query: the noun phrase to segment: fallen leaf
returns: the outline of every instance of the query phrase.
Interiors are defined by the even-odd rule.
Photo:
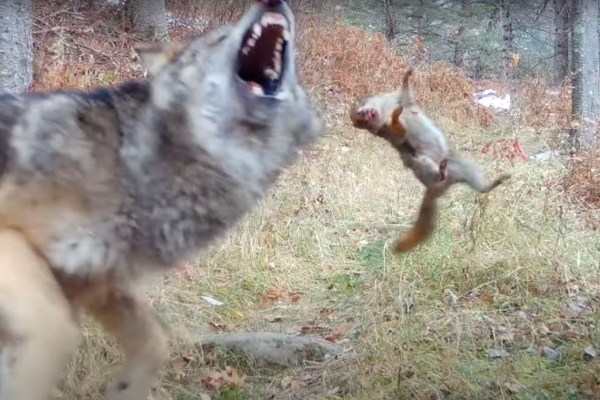
[[[512,394],[517,394],[519,393],[521,389],[521,385],[515,382],[506,382],[504,385],[505,388]]]
[[[293,377],[289,376],[284,376],[281,381],[280,384],[283,390],[284,389],[288,389],[290,388],[293,381],[294,380]]]
[[[569,319],[576,319],[580,317],[589,310],[589,304],[585,300],[580,297],[568,302],[567,303],[565,311],[566,315]]]
[[[541,335],[548,335],[550,333],[550,329],[544,325],[541,325],[538,329],[538,333]]]
[[[349,327],[343,327],[339,326],[341,327],[336,327],[332,329],[330,334],[336,338],[339,339],[347,335],[351,330],[351,328]]]
[[[322,326],[316,325],[305,325],[307,326],[302,326],[301,329],[300,333],[304,335],[309,334],[322,334],[328,330],[328,328]]]
[[[301,297],[299,293],[295,292],[290,294],[290,299],[292,303],[298,303],[300,301]]]
[[[489,304],[493,304],[494,302],[494,296],[486,292],[484,292],[479,295],[479,299],[485,303]]]
[[[488,350],[488,359],[493,360],[498,360],[506,358],[510,356],[509,352],[502,348],[493,348]]]
[[[558,362],[561,358],[561,354],[559,350],[548,347],[543,347],[542,352],[543,356],[550,361],[554,362]]]
[[[262,306],[266,306],[271,305],[275,303],[280,303],[287,300],[293,303],[298,303],[301,298],[301,292],[290,292],[284,289],[278,288],[272,288],[262,295],[260,303]]]
[[[458,302],[459,297],[450,290],[448,288],[445,292],[444,299],[444,303],[447,305],[456,305]]]
[[[226,325],[224,324],[213,321],[209,321],[209,324],[213,329],[214,330],[218,332],[224,332],[228,330]]]
[[[512,329],[502,326],[498,326],[494,328],[492,328],[493,332],[493,336],[499,341],[506,343],[512,343],[514,340],[514,334]]]
[[[324,308],[319,311],[319,313],[320,317],[327,320],[333,320],[334,318],[333,314],[334,314],[333,310],[332,310],[329,308]]]
[[[597,376],[595,376],[592,371],[592,374],[583,377],[582,382],[580,386],[581,392],[587,396],[591,399],[595,399],[600,398],[600,378]],[[598,372],[600,371],[595,371]]]
[[[210,396],[207,394],[202,393],[201,395],[200,393],[200,400],[211,400],[211,396]]]
[[[493,390],[497,390],[503,392],[507,392],[511,394],[515,395],[519,393],[522,387],[521,383],[516,382],[494,381],[486,383],[488,387]]]
[[[171,368],[173,371],[174,379],[178,381],[184,378],[187,374],[186,369],[192,360],[191,358],[184,356],[180,356],[182,357],[178,357],[171,361]]]
[[[297,379],[293,377],[289,376],[287,376],[283,378],[282,377],[281,386],[284,389],[298,390],[299,389],[307,386],[307,382],[301,379]]]
[[[237,387],[241,386],[243,382],[243,378],[239,376],[237,369],[227,366],[224,371],[214,371],[205,376],[201,380],[202,384],[206,389],[214,391],[219,389],[223,387]]]
[[[598,355],[597,351],[592,345],[585,347],[583,356],[586,361],[591,361],[597,357]]]
[[[205,300],[207,302],[212,305],[219,306],[224,305],[225,303],[210,296],[201,296],[201,298]]]

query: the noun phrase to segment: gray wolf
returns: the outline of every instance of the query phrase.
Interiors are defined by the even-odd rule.
[[[412,170],[415,176],[426,188],[415,225],[395,244],[393,251],[397,253],[408,251],[430,238],[434,230],[437,217],[437,201],[456,183],[465,183],[478,193],[488,193],[509,178],[510,174],[502,174],[488,183],[480,168],[457,152],[448,140],[446,134],[440,129],[435,124],[417,104],[409,82],[413,69],[409,68],[403,78],[403,85],[400,91],[378,94],[360,99],[351,106],[350,118],[354,127],[364,130],[384,139],[398,151],[404,166]]]
[[[163,271],[186,260],[214,242],[254,207],[283,169],[295,160],[299,151],[322,135],[321,121],[297,78],[294,42],[294,16],[283,0],[256,1],[241,20],[179,43],[141,45],[137,51],[151,77],[87,92],[71,91],[0,96],[0,339],[3,344],[4,381],[0,385],[4,400],[47,400],[78,340],[79,327],[77,317],[79,309],[86,311],[120,342],[126,357],[125,369],[105,395],[107,399],[141,400],[147,398],[158,372],[168,356],[168,336],[147,305],[136,293],[136,283],[149,273]]]

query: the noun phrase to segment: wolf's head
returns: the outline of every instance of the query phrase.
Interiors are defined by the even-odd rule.
[[[226,25],[183,42],[145,45],[139,46],[137,50],[151,78],[152,105],[158,113],[175,111],[188,125],[184,128],[192,133],[193,141],[219,160],[227,160],[232,175],[245,180],[263,180],[274,173],[295,155],[299,147],[310,142],[323,132],[320,120],[300,84],[297,76],[294,40],[295,19],[288,5],[283,0],[262,0],[256,2],[237,23]]]

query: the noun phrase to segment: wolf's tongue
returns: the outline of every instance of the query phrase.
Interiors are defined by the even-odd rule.
[[[260,96],[264,95],[264,91],[261,85],[255,82],[250,81],[250,82],[247,83],[247,87],[255,94]]]

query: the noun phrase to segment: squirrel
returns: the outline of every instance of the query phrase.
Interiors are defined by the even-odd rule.
[[[382,93],[360,99],[353,104],[350,111],[350,118],[354,127],[365,130],[388,141],[399,153],[403,163],[426,188],[417,219],[413,227],[398,240],[393,249],[394,253],[406,252],[429,239],[435,228],[437,217],[437,201],[456,183],[466,184],[478,193],[488,193],[509,178],[511,174],[502,174],[491,181],[487,180],[478,166],[460,155],[452,146],[445,135],[417,104],[409,82],[414,70],[409,68],[403,78],[402,90],[396,92]]]

